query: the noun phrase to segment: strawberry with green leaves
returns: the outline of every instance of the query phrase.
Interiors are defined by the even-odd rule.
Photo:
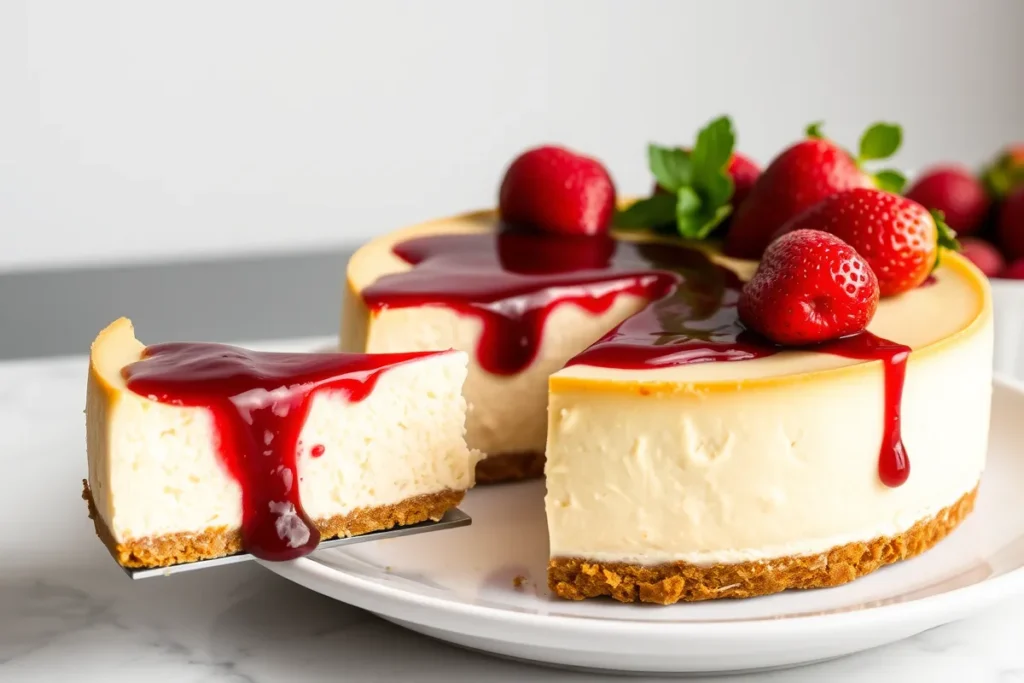
[[[855,188],[829,197],[806,210],[782,227],[779,234],[809,230],[823,231],[836,236],[855,249],[868,263],[876,276],[881,297],[892,296],[911,290],[924,282],[938,263],[941,248],[959,249],[954,232],[944,223],[941,212],[931,212],[913,200],[874,188]]]
[[[657,189],[651,197],[640,200],[617,214],[614,225],[624,228],[661,228],[672,225],[681,237],[689,239],[704,239],[729,216],[732,210],[731,202],[736,188],[729,171],[736,157],[733,153],[735,138],[731,120],[724,116],[714,120],[701,130],[691,150],[649,145],[648,150],[649,166],[657,184]],[[750,174],[749,162],[740,166],[745,178]]]
[[[747,199],[733,218],[726,235],[725,254],[739,258],[758,259],[782,225],[813,205],[836,193],[855,188],[878,187],[895,192],[900,191],[905,183],[903,176],[891,170],[870,174],[862,168],[863,163],[887,158],[898,150],[902,140],[902,129],[895,124],[877,123],[869,128],[861,138],[857,158],[833,142],[823,137],[820,124],[813,124],[807,128],[807,139],[793,145],[776,157],[760,176]]]

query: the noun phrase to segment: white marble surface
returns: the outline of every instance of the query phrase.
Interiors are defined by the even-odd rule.
[[[4,512],[0,526],[0,682],[67,680],[112,683],[144,680],[289,682],[318,681],[585,681],[594,677],[503,661],[457,649],[409,632],[284,581],[257,566],[239,566],[134,582],[120,572],[94,535],[79,491],[86,471],[83,420],[85,361],[78,358],[0,363],[0,500]],[[1024,683],[1024,601],[1017,600],[969,620],[930,631],[896,645],[812,667],[746,677],[742,681],[935,681]]]

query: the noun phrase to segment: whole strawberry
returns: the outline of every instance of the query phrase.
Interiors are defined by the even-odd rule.
[[[799,346],[833,340],[863,331],[874,316],[879,298],[878,282],[868,263],[852,247],[833,235],[815,230],[800,230],[782,235],[769,245],[753,277],[745,284],[738,302],[738,312],[744,325],[779,344]]]
[[[780,234],[809,229],[823,230],[838,237],[851,246],[870,264],[877,278],[881,296],[891,296],[913,289],[925,281],[937,263],[939,247],[958,248],[954,233],[941,219],[913,200],[874,188],[856,188],[829,197],[797,216],[780,230]]]
[[[615,187],[609,174],[600,162],[560,147],[544,146],[527,151],[515,159],[506,171],[499,193],[499,209],[502,219],[508,223],[526,225],[550,232],[569,235],[594,235],[607,231],[615,208]]]
[[[1000,252],[988,241],[973,237],[968,237],[961,240],[961,254],[970,261],[987,277],[998,277],[1005,268],[1006,264],[1004,259]]]
[[[890,189],[901,189],[903,180],[896,172],[888,171],[872,176],[861,169],[860,162],[886,158],[897,150],[901,142],[901,129],[897,126],[879,123],[873,126],[862,136],[857,160],[830,140],[822,138],[818,124],[810,126],[807,131],[809,138],[790,147],[776,157],[760,176],[734,217],[726,235],[725,254],[739,258],[757,259],[781,226],[804,210],[835,193],[854,188],[880,185]]]
[[[1012,263],[1001,272],[998,277],[1008,279],[1024,279],[1024,259],[1019,259]]]
[[[760,167],[754,161],[736,151],[731,158],[726,170],[733,181],[734,189],[731,204],[734,210],[738,209],[748,197],[761,173]]]
[[[910,188],[904,195],[927,208],[942,212],[948,225],[959,234],[967,235],[977,232],[986,216],[990,205],[990,200],[983,184],[967,169],[957,166],[941,166],[927,170]]]
[[[998,235],[998,242],[1007,258],[1012,261],[1024,258],[1024,184],[1007,196],[1000,207],[997,229]]]

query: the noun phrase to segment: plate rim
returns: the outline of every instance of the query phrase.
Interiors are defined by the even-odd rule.
[[[420,610],[485,622],[501,627],[518,626],[528,633],[533,629],[579,636],[619,635],[663,639],[687,638],[701,640],[716,639],[726,636],[764,639],[768,635],[790,637],[804,633],[842,630],[884,620],[890,623],[922,622],[937,614],[945,615],[940,623],[952,621],[985,608],[1008,595],[1024,593],[1024,565],[979,582],[904,602],[897,602],[848,611],[787,616],[783,619],[768,617],[735,620],[680,622],[612,619],[519,611],[420,594],[346,573],[307,557],[283,563],[258,563],[284,578],[343,602],[374,612],[440,630],[452,630],[416,617]],[[1003,389],[1024,399],[1024,382],[996,372],[993,376],[993,389]],[[328,586],[336,590],[327,593]]]

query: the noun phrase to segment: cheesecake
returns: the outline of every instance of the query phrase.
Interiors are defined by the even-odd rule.
[[[344,351],[382,353],[456,348],[469,354],[467,442],[486,456],[476,467],[480,483],[546,475],[550,590],[566,600],[599,597],[656,603],[763,595],[784,589],[835,586],[928,549],[956,527],[972,509],[985,460],[991,387],[992,317],[989,289],[977,269],[949,251],[924,286],[881,301],[867,331],[811,348],[785,348],[767,342],[742,326],[736,309],[743,283],[753,275],[758,263],[722,257],[713,242],[693,244],[647,232],[613,231],[610,236],[580,238],[510,229],[492,212],[478,212],[407,228],[373,240],[354,254],[348,266],[341,344]]]
[[[88,471],[84,492],[97,533],[117,562],[126,567],[160,567],[245,552],[267,560],[288,560],[311,552],[322,539],[356,535],[442,517],[472,485],[476,454],[465,445],[465,401],[461,393],[468,363],[466,353],[449,350],[370,355],[338,353],[268,353],[209,343],[170,343],[145,346],[137,340],[130,321],[120,318],[101,332],[91,346],[86,404]]]
[[[358,353],[384,353],[452,348],[467,352],[470,358],[464,394],[469,406],[466,428],[468,445],[482,454],[476,473],[478,484],[542,477],[546,439],[548,378],[615,325],[638,312],[668,286],[665,278],[647,270],[618,272],[605,267],[617,242],[607,239],[562,237],[500,230],[494,212],[480,212],[409,227],[375,239],[358,249],[349,261],[342,315],[341,350]]]

